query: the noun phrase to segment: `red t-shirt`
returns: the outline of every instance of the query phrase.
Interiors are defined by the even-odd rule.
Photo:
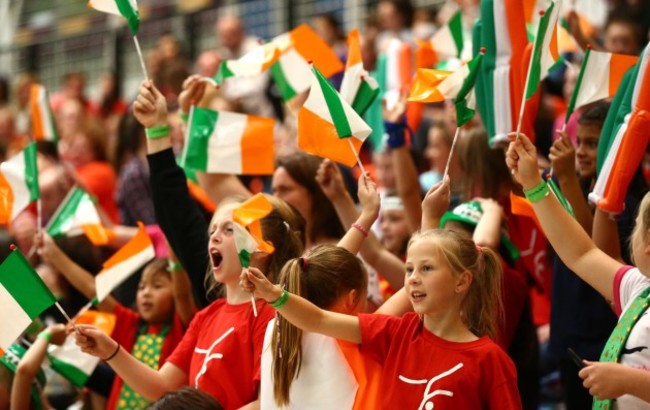
[[[140,328],[144,323],[139,313],[123,306],[117,303],[113,312],[116,317],[116,322],[111,337],[115,340],[128,352],[132,352]],[[160,357],[159,369],[163,365],[170,355],[181,341],[183,337],[184,329],[179,316],[175,313],[171,326],[164,340]],[[107,405],[106,409],[115,409],[123,381],[119,376],[116,376],[113,383]],[[163,330],[163,326],[148,325],[147,333],[158,334]]]
[[[506,353],[486,336],[472,342],[462,343],[450,342],[440,338],[425,329],[416,313],[407,313],[402,318],[376,314],[360,314],[359,319],[362,338],[361,352],[371,356],[383,366],[382,379],[382,409],[418,409],[433,408],[461,410],[497,409],[501,410],[522,409],[517,388],[517,377],[514,365]]]
[[[275,315],[274,309],[262,301],[257,301],[258,317],[254,316],[251,302],[235,305],[227,304],[224,298],[214,302],[195,315],[182,341],[168,360],[187,374],[189,384],[211,395],[226,409],[236,409],[258,399],[261,357],[265,331],[268,323]]]

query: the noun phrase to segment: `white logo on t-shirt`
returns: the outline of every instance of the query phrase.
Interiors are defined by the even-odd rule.
[[[194,387],[198,389],[199,383],[199,379],[204,375],[207,370],[207,366],[209,362],[215,359],[222,359],[224,354],[218,353],[212,353],[212,350],[227,336],[235,330],[235,328],[231,326],[225,333],[212,343],[208,349],[203,349],[196,347],[194,351],[197,354],[204,354],[205,356],[201,369],[195,378],[195,383]]]
[[[444,395],[449,397],[453,397],[454,393],[447,390],[437,390],[431,391],[433,384],[437,381],[452,374],[464,366],[461,362],[452,368],[428,380],[424,379],[417,380],[409,379],[399,374],[399,379],[404,382],[410,384],[426,384],[426,388],[418,410],[430,410],[434,409],[434,404],[430,400],[434,397],[440,395]]]

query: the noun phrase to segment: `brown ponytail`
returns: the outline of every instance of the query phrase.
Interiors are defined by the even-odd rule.
[[[357,290],[357,303],[365,293],[367,285],[367,274],[365,268],[360,260],[346,250],[332,245],[322,245],[314,248],[301,258],[296,258],[287,262],[280,273],[279,283],[289,292],[306,298],[317,306],[323,309],[330,309],[341,296],[352,290]],[[293,381],[299,374],[302,361],[302,330],[292,325],[281,316],[277,314],[271,345],[273,360],[272,368],[274,397],[277,406],[287,406],[290,402],[290,388]]]

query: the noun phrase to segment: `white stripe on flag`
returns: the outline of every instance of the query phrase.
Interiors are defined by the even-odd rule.
[[[108,269],[103,271],[95,277],[97,298],[100,302],[104,300],[104,298],[110,294],[112,290],[116,288],[137,270],[156,255],[155,254],[152,246],[148,246],[147,248]]]
[[[296,93],[300,93],[309,89],[311,82],[311,69],[309,64],[305,60],[294,48],[291,48],[285,52],[278,61],[280,64],[286,80]]]
[[[507,20],[505,14],[505,5],[504,1],[494,1],[493,6],[494,25],[495,29],[496,59],[496,67],[493,73],[493,77],[494,101],[493,101],[495,117],[495,132],[494,141],[502,140],[507,134],[512,131],[513,124],[510,107],[512,103],[510,97],[510,60],[512,52]]]
[[[242,161],[241,140],[246,124],[246,117],[241,114],[220,111],[213,132],[208,141],[207,152],[208,150],[207,168],[207,172],[213,172],[217,170],[231,169],[234,174],[242,174]]]
[[[582,77],[583,78],[575,105],[574,109],[578,108],[592,101],[603,99],[609,97],[609,77],[611,57],[611,53],[592,52],[589,53],[589,58]]]
[[[9,346],[14,342],[32,321],[32,320],[9,292],[0,284],[0,310],[3,318],[0,325],[0,348],[6,351]]]
[[[26,183],[26,174],[25,151],[23,150],[6,161],[0,164],[0,170],[4,175],[6,180],[12,189],[13,197],[13,202],[11,219],[13,220],[23,209],[29,205],[31,195],[28,187]]]

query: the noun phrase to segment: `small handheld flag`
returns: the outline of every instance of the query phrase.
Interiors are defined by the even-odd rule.
[[[349,48],[346,67],[340,89],[340,93],[344,100],[351,105],[354,110],[361,116],[363,115],[377,97],[380,91],[377,81],[364,69],[361,54],[359,32],[355,28],[349,33],[347,41]]]
[[[13,220],[32,202],[40,198],[38,179],[36,144],[31,142],[22,151],[0,164],[0,223],[7,224]]]

